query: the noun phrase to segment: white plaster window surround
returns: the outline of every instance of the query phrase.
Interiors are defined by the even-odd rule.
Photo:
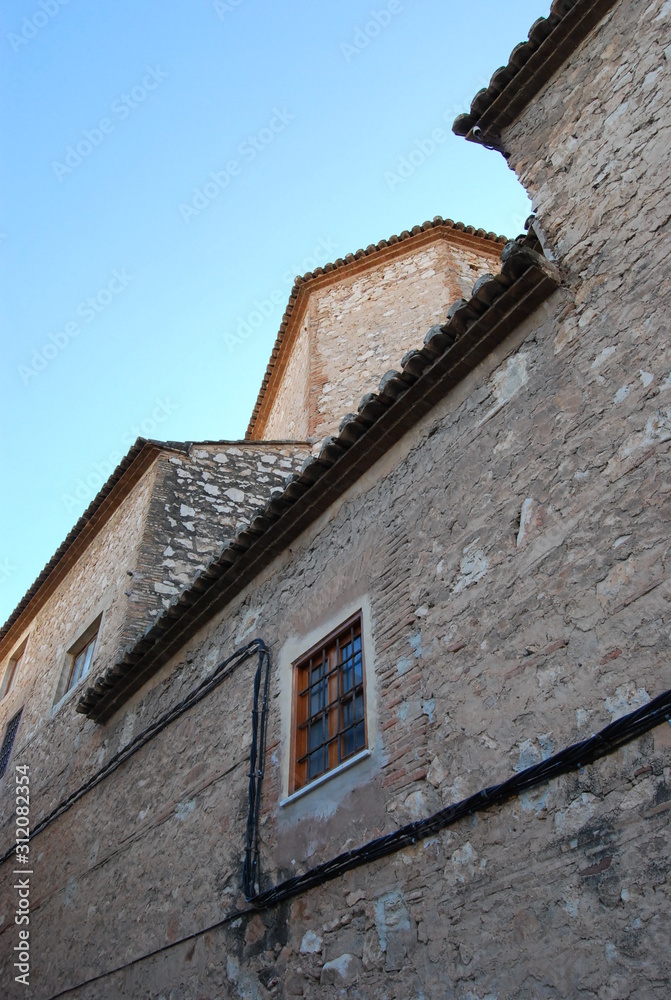
[[[277,657],[281,719],[281,776],[280,807],[284,808],[301,801],[301,813],[314,807],[319,811],[322,795],[327,795],[332,805],[355,786],[369,781],[379,768],[376,682],[375,677],[375,656],[372,637],[370,603],[366,595],[336,605],[327,617],[322,617],[306,632],[288,639],[280,650]],[[338,632],[343,624],[355,618],[360,613],[361,629],[361,641],[364,669],[366,745],[344,760],[293,790],[291,784],[295,763],[296,747],[295,743],[297,700],[296,683],[296,664],[311,650],[320,646],[325,639]]]
[[[103,612],[99,611],[71,640],[68,644],[67,651],[62,655],[58,675],[58,681],[53,704],[53,711],[57,710],[71,697],[90,673],[95,659],[97,647],[103,620]]]

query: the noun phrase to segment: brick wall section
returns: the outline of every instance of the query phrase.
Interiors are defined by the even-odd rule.
[[[667,331],[671,292],[665,276],[671,197],[662,159],[669,127],[669,72],[662,53],[669,4],[618,4],[584,49],[506,137],[519,170],[538,194],[541,227],[566,258],[566,284],[276,563],[192,640],[105,728],[81,720],[45,751],[49,732],[38,733],[22,755],[40,775],[36,814],[78,781],[82,761],[102,761],[178,699],[233,649],[252,635],[262,635],[275,654],[261,832],[265,879],[286,876],[493,783],[583,737],[668,687],[668,637],[671,626],[668,527],[671,363]],[[668,825],[671,797],[671,729],[664,725],[601,761],[375,864],[355,871],[266,914],[246,916],[71,994],[83,998],[320,997],[339,994],[375,1000],[412,997],[619,1000],[666,1000],[671,972]],[[41,869],[32,927],[41,950],[35,980],[43,997],[210,925],[240,903],[253,663],[249,663],[34,842]],[[346,604],[369,601],[373,652],[369,678],[379,720],[373,757],[288,806],[280,807],[283,687],[280,651]],[[12,874],[1,870],[4,921],[0,926],[0,974],[15,997],[10,979]],[[598,187],[591,160],[609,142],[612,180]],[[626,80],[616,121],[605,129],[603,113],[619,78]],[[555,168],[551,157],[577,134],[573,160]],[[640,171],[636,186],[621,185],[631,162]],[[7,818],[0,836],[10,842]]]
[[[469,296],[474,282],[481,274],[498,271],[501,246],[475,238],[453,236],[452,240],[434,235],[430,243],[408,248],[407,253],[394,256],[349,276],[339,274],[332,284],[312,289],[301,329],[291,348],[290,362],[275,393],[269,417],[263,431],[263,439],[301,436],[316,441],[336,431],[343,415],[356,409],[364,393],[376,390],[382,373],[397,366],[408,349],[421,347],[426,331],[433,325],[444,321],[449,305],[460,297]]]

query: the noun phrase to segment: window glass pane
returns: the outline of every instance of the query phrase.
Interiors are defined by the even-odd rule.
[[[4,690],[2,694],[3,698],[10,690],[16,673],[16,670],[19,660],[10,660],[7,669],[4,685],[3,684]]]
[[[320,680],[313,685],[310,692],[310,716],[314,715],[321,711],[325,706],[326,702],[326,689],[327,685],[325,680]]]
[[[23,708],[7,723],[4,737],[0,751],[0,778],[5,773],[9,760],[19,724]]]
[[[325,740],[325,733],[324,718],[322,717],[310,723],[308,727],[308,750],[311,751],[317,748],[323,744]]]
[[[353,667],[354,673],[354,684],[358,686],[363,683],[363,669],[361,651],[355,654]]]
[[[81,673],[82,677],[86,675],[90,667],[94,648],[95,644],[95,639],[92,639],[84,651],[84,660]]]
[[[308,761],[308,780],[317,777],[326,771],[325,761],[325,748],[322,748],[310,754]]]
[[[355,737],[354,730],[350,728],[341,736],[341,758],[343,759],[352,754],[355,749]]]
[[[97,635],[96,635],[75,655],[69,682],[68,690],[72,689],[89,671],[93,657]]]
[[[72,673],[72,678],[70,687],[74,686],[78,681],[81,675],[81,672],[85,656],[85,651],[82,651],[76,656]]]

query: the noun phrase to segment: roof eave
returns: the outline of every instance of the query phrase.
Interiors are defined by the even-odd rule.
[[[555,0],[548,18],[539,18],[530,29],[528,39],[514,48],[507,66],[499,68],[492,76],[489,87],[483,89],[476,94],[469,113],[458,116],[453,125],[453,131],[468,140],[502,152],[505,157],[509,156],[502,139],[503,131],[515,121],[524,109],[581,44],[593,28],[600,22],[617,0]]]
[[[45,604],[94,538],[135,485],[142,477],[165,446],[161,443],[138,438],[79,519],[13,611],[0,630],[0,659],[20,637],[37,613]]]
[[[345,416],[337,438],[326,438],[318,458],[308,458],[301,474],[291,478],[286,486],[224,550],[220,558],[206,569],[131,649],[84,693],[76,709],[99,723],[106,721],[211,619],[380,458],[525,319],[560,286],[560,277],[555,267],[532,251],[519,247],[506,258],[500,274],[477,282],[471,300],[456,303],[445,326],[431,328],[421,351],[410,351],[403,360],[402,371],[385,374],[378,394],[366,394],[357,413]]]

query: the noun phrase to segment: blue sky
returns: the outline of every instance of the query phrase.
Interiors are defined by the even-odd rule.
[[[0,12],[2,157],[0,223],[2,366],[2,507],[0,511],[0,622],[5,620],[137,435],[174,440],[242,438],[295,275],[439,215],[515,237],[530,209],[527,197],[500,155],[451,136],[451,123],[549,5],[532,0],[456,4],[438,0],[341,0],[337,3],[255,0],[68,0],[14,0]],[[402,180],[397,167],[420,143],[425,162]],[[430,144],[435,129],[444,130],[444,140]]]

